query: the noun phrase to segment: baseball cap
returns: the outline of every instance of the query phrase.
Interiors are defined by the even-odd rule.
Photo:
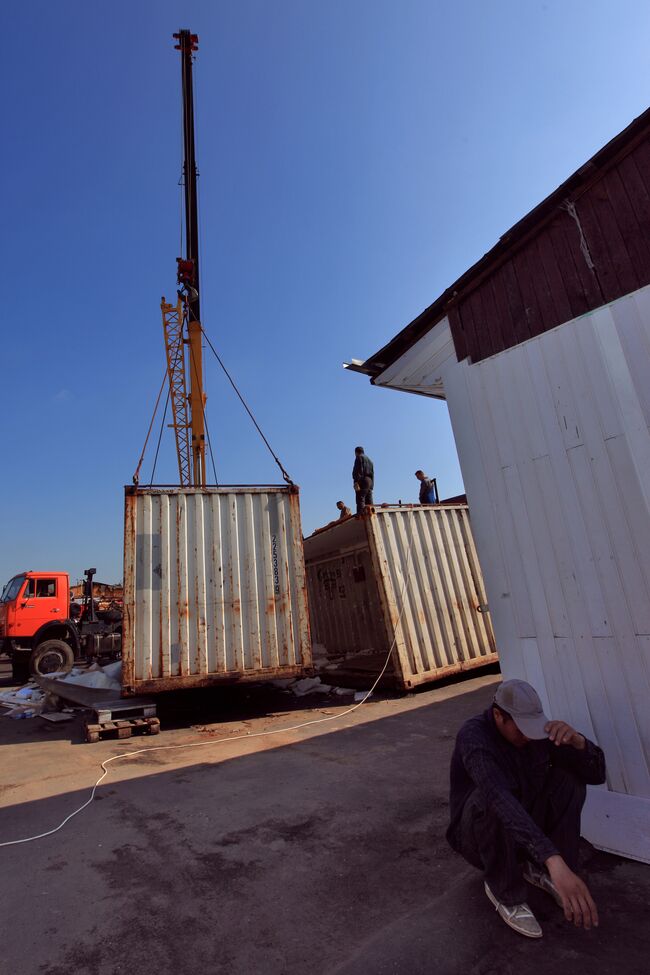
[[[527,682],[516,679],[503,681],[498,687],[494,697],[494,704],[510,714],[520,731],[527,737],[531,739],[543,739],[549,737],[544,729],[549,720],[543,710],[542,702],[534,688]]]

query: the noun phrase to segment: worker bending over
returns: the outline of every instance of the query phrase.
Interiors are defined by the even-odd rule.
[[[485,892],[504,922],[526,937],[540,938],[543,931],[526,902],[526,881],[549,893],[563,909],[567,920],[588,929],[598,925],[597,908],[586,885],[577,874],[581,811],[585,800],[587,784],[597,785],[605,782],[605,759],[601,749],[563,721],[547,719],[535,689],[522,680],[508,680],[498,686],[491,708],[464,723],[457,736],[450,769],[450,825],[446,834],[450,845],[472,865],[483,871]]]

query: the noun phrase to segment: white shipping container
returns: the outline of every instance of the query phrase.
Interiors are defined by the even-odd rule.
[[[127,487],[125,492],[123,694],[148,693],[220,682],[302,676],[312,666],[298,489],[284,486],[230,486],[217,488]]]
[[[349,679],[378,676],[389,649],[393,648],[386,680],[403,689],[497,661],[494,636],[487,609],[483,581],[472,535],[467,505],[442,505],[430,506],[379,506],[364,517],[336,522],[304,540],[314,646],[319,666],[337,665],[336,677],[346,675]]]

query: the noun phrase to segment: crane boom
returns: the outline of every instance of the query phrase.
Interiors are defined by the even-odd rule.
[[[163,297],[161,305],[165,340],[170,397],[176,441],[180,483],[184,486],[192,485],[201,486],[206,484],[204,410],[206,399],[203,386],[202,331],[200,319],[197,175],[195,150],[193,88],[192,70],[194,53],[198,48],[198,36],[187,30],[181,30],[173,37],[178,42],[174,47],[181,52],[183,115],[183,178],[185,205],[185,228],[186,254],[177,259],[177,278],[180,289],[178,306],[169,305]]]

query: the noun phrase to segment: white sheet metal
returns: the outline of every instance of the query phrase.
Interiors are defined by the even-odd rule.
[[[552,716],[565,718],[604,748],[608,769],[608,789],[590,789],[583,817],[583,832],[595,845],[650,862],[650,382],[650,288],[646,288],[474,365],[451,356],[440,367],[472,515],[472,523],[485,578],[504,676],[526,678],[537,687]],[[401,384],[418,386],[407,365],[392,367]]]
[[[126,488],[125,527],[125,570],[124,683],[126,694],[192,686],[230,679],[255,679],[302,674],[311,664],[311,657],[302,540],[297,490],[286,487],[254,487],[203,488]]]

